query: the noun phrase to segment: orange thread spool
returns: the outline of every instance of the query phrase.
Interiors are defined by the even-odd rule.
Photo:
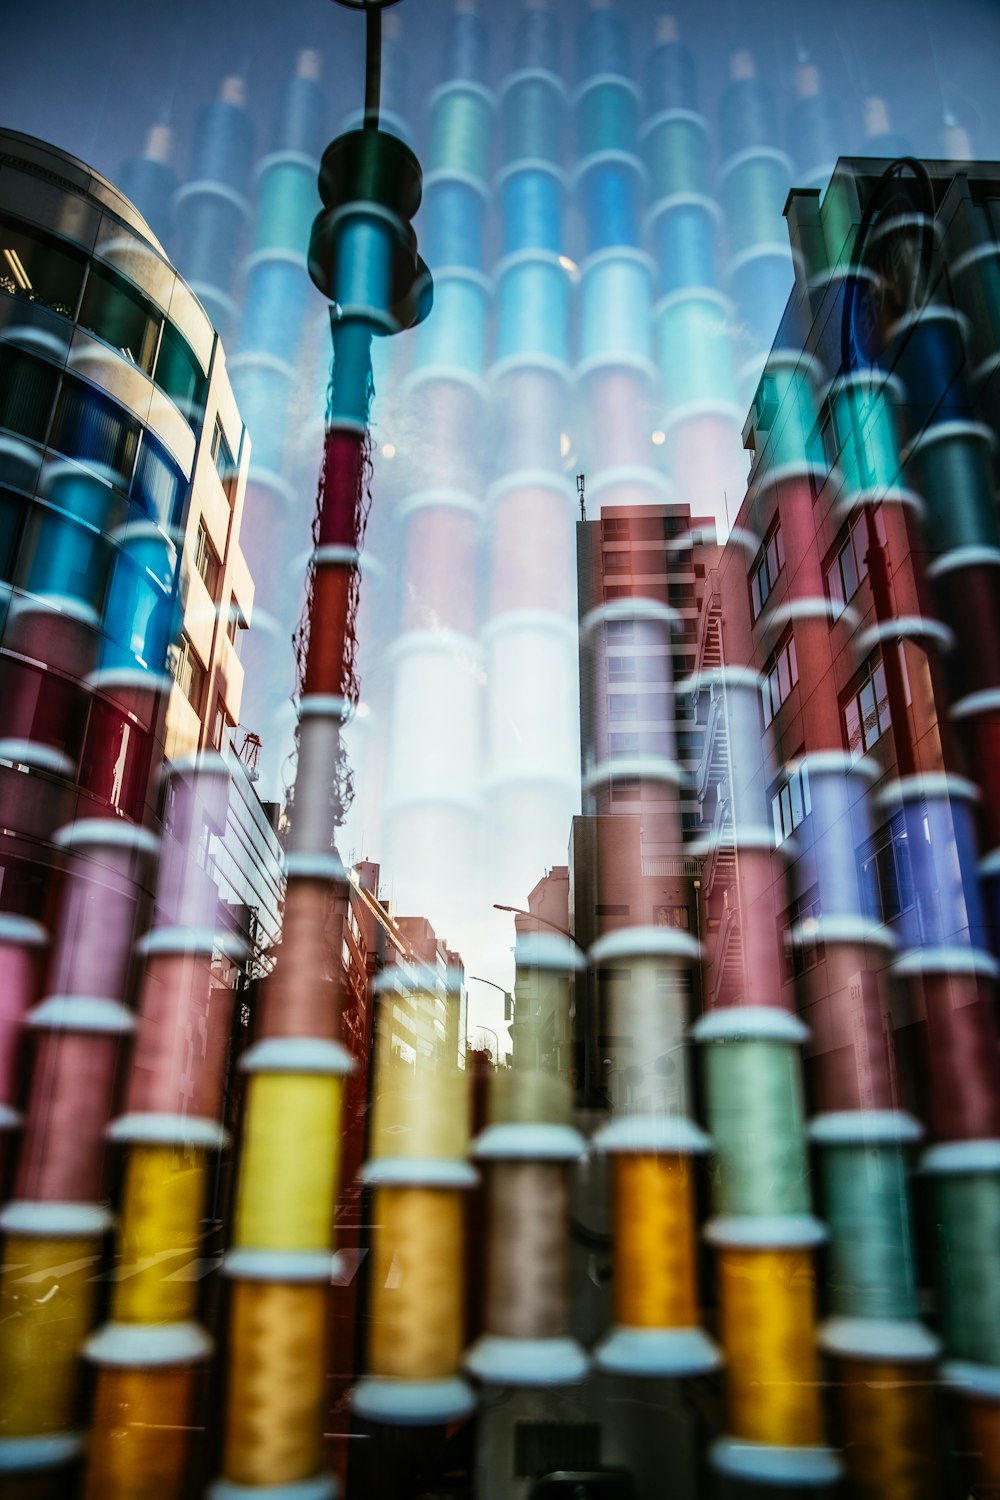
[[[184,1500],[189,1445],[183,1439],[190,1420],[195,1373],[191,1366],[135,1369],[105,1366],[98,1372],[92,1430],[83,1500]]]
[[[843,1433],[844,1458],[852,1494],[858,1500],[935,1500],[941,1491],[936,1440],[935,1382],[932,1365],[845,1360],[838,1362]]]
[[[420,1380],[451,1376],[459,1367],[463,1341],[463,1194],[452,1190],[404,1187],[380,1189],[374,1194],[376,1230],[371,1273],[371,1326],[369,1342],[369,1374]]]
[[[614,1295],[616,1324],[643,1328],[674,1328],[694,1326],[698,1320],[693,1199],[690,1161],[685,1157],[622,1153],[615,1156],[612,1170],[614,1217],[615,1269]]]

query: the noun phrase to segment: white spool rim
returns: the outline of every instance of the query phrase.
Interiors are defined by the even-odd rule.
[[[109,1321],[83,1344],[83,1353],[88,1360],[98,1365],[122,1368],[159,1368],[201,1362],[210,1356],[214,1348],[214,1343],[207,1331],[197,1322],[186,1321],[169,1324],[129,1324]]]
[[[276,1073],[294,1075],[319,1075],[342,1076],[352,1073],[356,1066],[355,1060],[343,1045],[331,1039],[300,1037],[276,1037],[257,1042],[242,1055],[239,1062],[240,1071],[251,1073]]]
[[[794,1447],[754,1443],[739,1439],[725,1437],[714,1442],[709,1449],[709,1462],[718,1472],[754,1483],[786,1487],[815,1485],[819,1487],[835,1483],[842,1475],[842,1466],[835,1452],[829,1448],[818,1446]]]
[[[919,1170],[923,1173],[942,1176],[990,1175],[1000,1172],[1000,1139],[985,1139],[945,1142],[931,1146],[923,1155],[919,1164]]]
[[[107,1139],[117,1142],[172,1145],[209,1150],[220,1149],[227,1144],[229,1137],[224,1127],[216,1121],[208,1118],[165,1112],[133,1112],[119,1117],[107,1128]]]
[[[605,1372],[651,1378],[679,1378],[707,1373],[719,1367],[721,1363],[720,1353],[708,1336],[699,1328],[641,1328],[614,1326],[594,1351],[594,1363]]]
[[[544,1387],[578,1384],[585,1378],[590,1366],[590,1359],[581,1346],[571,1337],[523,1339],[483,1334],[465,1355],[464,1364],[469,1373],[482,1382],[501,1386]]]
[[[982,423],[960,420],[954,420],[930,425],[914,439],[912,443],[901,451],[901,461],[904,465],[928,448],[942,442],[973,440],[982,443],[992,449],[996,446],[997,440],[991,428]]]
[[[13,739],[0,739],[0,760],[7,761],[64,778],[68,778],[74,775],[76,762],[52,747],[33,741]]]
[[[217,951],[227,958],[238,961],[244,958],[248,951],[248,941],[238,934],[229,931],[173,925],[153,928],[139,939],[134,950],[141,956],[199,956],[210,958]]]
[[[939,1372],[942,1383],[967,1395],[980,1397],[992,1401],[1000,1401],[1000,1368],[961,1360],[947,1360],[942,1365]]]
[[[267,1486],[243,1485],[224,1479],[213,1481],[206,1492],[206,1500],[336,1500],[340,1493],[338,1482],[333,1475],[322,1474],[309,1479]]]
[[[223,1275],[231,1279],[270,1282],[292,1282],[297,1284],[330,1283],[342,1268],[342,1263],[337,1255],[328,1250],[309,1251],[266,1250],[249,1247],[235,1247],[226,1252],[222,1264]]]
[[[720,1249],[770,1250],[775,1249],[810,1248],[825,1243],[828,1238],[827,1226],[810,1214],[790,1214],[786,1215],[723,1215],[709,1220],[704,1227],[704,1239]]]
[[[712,1141],[698,1125],[686,1118],[647,1114],[621,1117],[598,1130],[592,1139],[592,1145],[596,1150],[610,1154],[647,1154],[692,1155],[706,1153],[712,1149]]]
[[[911,949],[896,959],[892,966],[895,975],[912,977],[938,973],[959,976],[975,976],[994,980],[1000,977],[1000,966],[992,955],[981,949],[956,945],[944,945],[923,949]]]
[[[702,945],[693,937],[683,930],[667,927],[637,926],[617,929],[602,936],[588,950],[588,962],[593,967],[598,968],[626,959],[674,960],[685,964],[698,962],[702,955]]]
[[[0,945],[41,948],[48,945],[49,937],[47,930],[42,924],[32,919],[14,913],[2,912],[0,916]]]
[[[881,1110],[831,1111],[814,1116],[808,1125],[807,1132],[809,1139],[816,1144],[826,1147],[883,1145],[904,1145],[914,1143],[924,1138],[924,1127],[912,1116],[902,1110]]]
[[[818,1331],[818,1343],[828,1353],[839,1357],[867,1360],[925,1363],[936,1360],[941,1350],[941,1341],[916,1320],[865,1319],[858,1317],[830,1317],[822,1323]]]
[[[417,1426],[442,1424],[462,1418],[474,1412],[476,1401],[473,1389],[458,1375],[434,1380],[410,1381],[397,1378],[371,1376],[361,1380],[351,1393],[351,1406],[356,1415],[370,1422]]]
[[[536,1161],[569,1162],[578,1160],[588,1152],[587,1140],[570,1125],[540,1122],[507,1122],[488,1125],[472,1144],[472,1155],[480,1161]]]
[[[84,1450],[85,1438],[83,1433],[69,1431],[58,1433],[19,1437],[0,1437],[0,1474],[37,1471],[60,1467],[74,1459]]]
[[[66,849],[103,848],[129,850],[151,856],[157,856],[161,843],[159,837],[146,828],[117,818],[111,819],[90,818],[76,821],[57,830],[53,835],[52,841],[57,847]]]
[[[936,643],[943,651],[951,650],[955,643],[954,633],[942,621],[929,617],[914,615],[906,615],[876,622],[859,633],[856,640],[856,650],[858,657],[865,657],[877,646],[886,641],[923,640]],[[957,716],[958,704],[952,706],[952,717]]]
[[[890,928],[856,912],[856,914],[822,914],[817,918],[808,918],[794,925],[789,932],[789,942],[794,947],[808,946],[818,941],[831,944],[876,946],[893,953],[898,947],[898,939]]]
[[[67,1202],[36,1202],[28,1200],[12,1200],[0,1210],[0,1231],[6,1234],[28,1237],[78,1238],[100,1238],[112,1225],[112,1215],[104,1205]]]
[[[993,567],[1000,567],[1000,548],[978,545],[971,545],[955,548],[931,560],[926,567],[927,577],[935,579],[951,572],[966,568],[986,566]]]
[[[725,1007],[708,1011],[691,1027],[691,1036],[699,1043],[716,1042],[773,1041],[801,1046],[810,1036],[809,1028],[795,1015],[779,1006],[747,1006]]]
[[[121,1002],[107,998],[78,995],[59,995],[46,998],[29,1012],[25,1019],[25,1025],[32,1030],[54,1030],[112,1035],[127,1035],[135,1031],[137,1023],[135,1015]]]
[[[587,968],[586,953],[567,935],[560,935],[554,932],[517,933],[514,947],[515,967],[535,968],[558,972],[581,972]]]
[[[431,1158],[426,1159],[396,1156],[390,1157],[372,1158],[362,1166],[357,1175],[357,1180],[365,1186],[384,1187],[422,1187],[439,1189],[446,1191],[466,1190],[479,1185],[479,1173],[466,1161],[457,1159]]]

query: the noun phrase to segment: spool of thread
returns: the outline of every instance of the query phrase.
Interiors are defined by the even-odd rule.
[[[651,354],[650,313],[651,264],[644,255],[624,250],[591,257],[584,266],[579,355],[581,364],[592,362],[649,364]]]
[[[131,159],[123,167],[118,179],[123,193],[132,202],[163,244],[169,239],[172,214],[172,201],[177,185],[176,177],[170,165],[171,131],[168,126],[160,124],[150,128],[142,155]]]
[[[329,1247],[333,1224],[337,1177],[337,1152],[331,1148],[339,1136],[342,1078],[326,1073],[262,1072],[253,1074],[248,1084],[242,1161],[233,1234],[236,1245],[256,1249],[320,1252]]]
[[[485,75],[487,60],[488,36],[486,26],[474,6],[457,4],[447,26],[444,65],[444,77],[481,81]]]
[[[481,194],[468,183],[439,178],[425,184],[422,242],[427,263],[433,268],[460,266],[481,272],[484,268],[483,237],[484,200]]]
[[[729,234],[730,255],[738,255],[762,245],[781,245],[780,229],[784,227],[782,211],[793,179],[789,160],[781,151],[763,150],[744,153],[724,165],[720,183],[720,194]]]
[[[982,1397],[966,1396],[963,1400],[964,1429],[967,1436],[968,1447],[972,1455],[971,1467],[976,1481],[985,1495],[989,1495],[989,1486],[1000,1486],[1000,1404],[996,1400]]]
[[[929,542],[934,552],[945,553],[963,547],[997,547],[1000,537],[993,507],[992,483],[988,455],[992,442],[990,430],[977,424],[965,423],[946,424],[942,422],[926,429],[908,455],[905,470],[908,479],[919,491],[926,504],[926,528]]]
[[[618,158],[607,160],[598,157],[582,163],[580,169],[579,190],[583,205],[587,248],[593,253],[620,247],[634,248],[639,243],[639,201],[641,181],[638,159],[625,160]]]
[[[693,1188],[693,1173],[687,1157],[623,1153],[614,1155],[612,1170],[615,1257],[614,1316],[615,1325],[640,1328],[690,1328],[698,1323]]]
[[[608,150],[632,153],[635,148],[638,119],[638,95],[634,86],[626,77],[612,78],[605,73],[599,80],[586,85],[577,100],[577,151],[581,159],[594,153]]]
[[[996,1273],[996,1248],[1000,1243],[1000,1177],[987,1171],[935,1176],[934,1187],[938,1241],[940,1315],[949,1358],[990,1366],[1000,1366],[1000,1293]]]
[[[31,919],[4,911],[0,916],[0,1119],[10,1124],[5,1107],[14,1105],[18,1080],[18,1067],[23,1019],[35,995],[47,934],[42,926]]]
[[[187,1495],[189,1447],[177,1435],[190,1426],[195,1370],[190,1366],[136,1369],[107,1366],[100,1368],[97,1379],[83,1500],[178,1500]]]
[[[851,1492],[861,1500],[934,1500],[942,1492],[938,1452],[939,1414],[936,1408],[934,1367],[881,1361],[838,1360],[836,1370],[842,1419],[844,1461]]]
[[[1000,1135],[1000,1064],[995,1053],[995,1002],[993,985],[974,975],[941,971],[923,973],[919,980],[927,1016],[927,1055],[930,1062],[930,1097],[926,1113],[931,1135],[941,1140],[972,1140]]]
[[[783,246],[749,253],[739,264],[731,263],[729,272],[730,290],[738,305],[743,326],[736,347],[739,361],[754,360],[746,385],[747,400],[753,400],[764,356],[774,341],[794,283],[794,269],[790,254]]]
[[[505,470],[540,469],[562,476],[562,461],[559,435],[566,430],[567,402],[566,384],[562,372],[541,366],[534,368],[526,365],[497,374],[493,381],[495,421],[496,450]]]
[[[479,538],[477,509],[470,505],[452,508],[445,503],[436,506],[428,496],[428,504],[410,512],[404,559],[404,577],[419,581],[410,586],[401,617],[401,629],[444,628],[473,634],[479,617],[474,578],[476,550]]]
[[[535,169],[513,171],[505,177],[500,191],[502,226],[502,251],[505,256],[522,250],[543,249],[558,255],[562,250],[562,218],[563,182],[555,173]]]
[[[539,252],[509,259],[497,268],[498,287],[497,359],[502,360],[536,355],[565,364],[568,357],[567,327],[569,306],[569,281],[556,256]]]
[[[537,1069],[519,1067],[515,1069],[499,1070],[491,1080],[490,1111],[490,1122],[495,1124],[544,1122],[568,1125],[571,1121],[572,1105],[564,1078],[557,1074]]]
[[[883,489],[898,484],[900,465],[898,438],[893,410],[885,395],[881,378],[855,375],[835,381],[829,395],[834,418],[829,428],[833,450],[826,455],[831,465],[835,463],[844,476],[843,495],[848,498],[862,491]]]
[[[686,409],[710,403],[736,407],[736,382],[730,333],[732,317],[731,304],[716,293],[689,292],[673,296],[657,305],[654,311],[668,422]]]
[[[477,272],[452,271],[438,274],[435,279],[435,305],[437,316],[425,321],[417,331],[417,345],[414,362],[417,369],[461,370],[474,377],[481,375],[485,357],[486,322],[489,305],[489,283]]]
[[[872,1319],[915,1320],[919,1316],[916,1270],[909,1217],[909,1188],[903,1147],[887,1143],[875,1145],[822,1145],[822,1164],[825,1217],[829,1225],[831,1239],[828,1251],[829,1310],[834,1315]]]
[[[649,172],[649,199],[655,204],[663,199],[679,195],[704,195],[709,181],[709,135],[707,123],[702,116],[683,108],[652,117],[643,131],[643,157]]]
[[[241,334],[241,349],[264,353],[285,364],[293,364],[298,356],[304,319],[311,302],[312,289],[300,254],[297,261],[290,259],[287,252],[279,251],[275,258],[259,259],[250,268]],[[315,198],[314,184],[310,179],[310,200]],[[241,369],[239,363],[234,361],[234,374]],[[266,368],[249,364],[249,370]]]
[[[720,112],[720,148],[724,159],[738,152],[756,147],[769,147],[778,137],[777,118],[770,90],[756,76],[753,58],[746,52],[735,52],[730,59],[730,74],[732,81],[722,97]]]
[[[516,56],[521,58],[526,69],[553,69],[559,66],[561,55],[561,37],[559,23],[547,0],[525,0],[517,20],[516,33],[517,39]]]
[[[113,1108],[122,1044],[121,1031],[81,1031],[60,1029],[42,1031],[38,1040],[15,1196],[30,1201],[88,1203],[99,1202],[104,1194],[105,1136]]]
[[[798,1050],[785,1041],[755,1040],[719,1040],[708,1043],[705,1059],[709,1117],[716,1151],[711,1169],[715,1209],[718,1214],[781,1215],[809,1213],[808,1172]]]
[[[464,1272],[463,1261],[463,1201],[460,1194],[451,1190],[385,1187],[374,1192],[374,1221],[376,1228],[372,1253],[368,1374],[407,1380],[440,1379],[457,1371],[463,1343]]]
[[[281,475],[285,466],[287,423],[291,413],[295,390],[292,367],[272,363],[268,356],[262,359],[245,357],[234,362],[233,384],[240,403],[241,414],[254,439],[253,462],[255,473]]]
[[[197,1295],[197,1283],[176,1278],[175,1273],[196,1254],[204,1198],[205,1163],[201,1152],[180,1153],[174,1146],[134,1144],[129,1152],[122,1205],[119,1241],[120,1269],[113,1296],[114,1321],[141,1324],[185,1321],[193,1316]]]
[[[479,85],[468,83],[450,83],[443,86],[434,96],[431,107],[431,133],[427,167],[431,172],[460,173],[483,182],[488,179],[493,118],[493,106],[490,94]]]
[[[697,91],[694,59],[690,49],[679,42],[677,22],[670,15],[657,18],[654,46],[647,56],[645,79],[645,93],[647,106],[651,112],[685,110],[692,111],[697,108]]]
[[[158,953],[148,956],[142,994],[142,1019],[135,1049],[128,1091],[127,1112],[185,1115],[202,1120],[219,1120],[222,1110],[222,1091],[234,997],[230,987],[212,983],[212,961],[210,953]],[[193,1048],[193,1036],[197,1035],[200,1043]]]
[[[563,159],[565,147],[566,94],[563,85],[555,72],[529,66],[525,71],[513,74],[506,83],[502,97],[501,112],[503,158],[505,162],[536,161],[550,161],[558,165]]]
[[[570,1205],[565,1163],[533,1161],[495,1161],[489,1169],[486,1331],[497,1336],[519,1339],[555,1338],[566,1335],[569,1329],[567,1217]]]
[[[979,799],[975,786],[959,777],[907,777],[886,789],[881,802],[890,810],[900,804],[913,855],[914,873],[923,888],[921,906],[921,940],[926,947],[975,944],[986,927],[981,892],[976,874],[977,850],[974,822],[974,803]]]
[[[920,430],[926,418],[932,424],[926,439],[933,442],[933,427],[945,423],[967,419],[970,405],[967,377],[968,369],[964,319],[951,308],[933,304],[921,309],[918,319],[904,318],[896,330],[891,356],[893,372],[902,382],[909,408],[908,421],[912,431]],[[883,327],[882,332],[888,339],[893,331]]]
[[[800,176],[809,179],[807,185],[827,185],[813,180],[818,172],[831,168],[843,151],[844,136],[840,109],[835,99],[823,89],[819,71],[813,64],[803,63],[797,69],[795,79],[796,101],[789,114],[786,136]]]
[[[693,287],[713,287],[716,283],[716,244],[718,212],[709,199],[687,198],[662,205],[654,218],[652,228],[662,290],[667,295]]]
[[[814,1271],[811,1251],[796,1249],[741,1249],[721,1248],[718,1263],[720,1298],[720,1329],[726,1364],[728,1431],[733,1437],[753,1442],[795,1447],[819,1444],[822,1440],[819,1369],[814,1339],[815,1309]]]
[[[321,73],[321,54],[313,49],[304,49],[298,54],[295,72],[286,85],[278,108],[273,146],[276,152],[295,152],[318,159],[326,133],[327,103],[319,80]]]
[[[223,1467],[227,1480],[249,1486],[289,1484],[314,1477],[322,1468],[326,1378],[326,1338],[328,1287],[320,1285],[233,1281],[230,1322],[229,1393],[226,1411]]]
[[[388,1046],[390,1027],[380,1028],[380,1044],[376,1048],[373,1110],[369,1153],[371,1159],[402,1158],[409,1160],[464,1160],[468,1148],[468,1127],[465,1072],[457,1067],[457,1059],[445,1054],[443,1044],[436,1054],[419,1053],[413,1066],[403,1060]],[[405,1003],[414,1021],[416,1034],[433,1036],[439,1014],[437,996],[431,992],[417,992],[405,998],[388,988],[379,1000],[381,1009]]]
[[[622,13],[603,3],[591,3],[578,31],[578,76],[585,79],[591,74],[618,74],[631,78],[630,53],[628,31]]]
[[[96,1302],[99,1243],[94,1237],[28,1237],[9,1232],[5,1240],[3,1273],[0,1282],[0,1430],[4,1437],[30,1437],[72,1431],[78,1424],[79,1358],[82,1343],[92,1326]]]
[[[948,655],[949,687],[953,704],[984,687],[1000,684],[1000,633],[988,625],[996,609],[999,554],[994,562],[970,563],[934,571],[932,587],[939,618],[947,621],[955,636],[955,647]],[[984,844],[989,847],[994,839],[987,831],[997,818],[987,788],[980,786],[984,793],[981,817]],[[971,760],[977,769],[990,763],[991,756],[981,756]],[[962,558],[954,557],[955,564],[962,564]]]
[[[574,585],[569,562],[572,552],[571,530],[572,519],[565,493],[560,493],[560,482],[554,476],[551,486],[528,483],[510,487],[496,503],[492,536],[491,602],[494,615],[506,611],[547,609],[564,619],[572,616]],[[554,567],[555,559],[566,559],[563,568]]]

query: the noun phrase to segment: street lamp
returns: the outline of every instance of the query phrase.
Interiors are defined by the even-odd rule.
[[[570,939],[575,944],[572,934],[566,929],[531,911],[515,906],[497,903],[493,903],[493,909],[500,911],[521,915],[532,919]]]
[[[470,975],[467,976],[469,980],[485,984],[498,990],[504,995],[504,1019],[507,1023],[512,1019],[513,1009],[513,997],[511,993],[498,983],[479,976]],[[490,1028],[482,1028],[487,1030]]]

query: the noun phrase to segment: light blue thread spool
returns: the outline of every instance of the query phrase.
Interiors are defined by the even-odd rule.
[[[642,154],[649,173],[649,195],[654,203],[666,198],[682,194],[705,195],[709,179],[709,135],[707,123],[701,115],[686,109],[671,109],[647,121],[641,133]]]
[[[769,430],[762,430],[758,438],[757,462],[766,466],[764,472],[790,466],[821,465],[825,462],[817,421],[818,405],[815,384],[818,369],[808,354],[776,351],[767,361],[762,379],[766,382],[767,400],[773,401],[776,413]]]
[[[956,943],[985,946],[985,916],[977,871],[977,843],[974,819],[975,788],[956,777],[926,777],[907,778],[898,784],[919,910],[922,941],[925,946],[946,946]]]
[[[242,417],[252,440],[251,462],[254,473],[279,474],[283,472],[296,380],[294,368],[270,355],[246,355],[233,362],[232,384]]]
[[[635,150],[638,122],[638,89],[626,78],[603,75],[584,84],[576,99],[577,151],[580,158],[606,150],[630,153]]]
[[[363,316],[387,332],[392,331],[387,312],[395,240],[402,230],[397,219],[374,204],[347,204],[334,230],[336,242],[335,259],[334,302],[351,316]]]
[[[486,321],[489,305],[490,283],[478,273],[453,270],[435,275],[435,314],[419,326],[414,364],[415,369],[440,368],[459,369],[473,376],[481,376],[485,358]]]
[[[819,884],[823,919],[848,918],[856,924],[864,911],[855,849],[864,842],[869,830],[866,794],[871,780],[868,765],[849,766],[847,755],[840,752],[818,753],[803,758],[799,765],[808,779],[811,813],[808,823],[801,828],[802,856],[797,865],[797,882],[803,889]]]
[[[156,673],[162,672],[166,666],[168,649],[174,637],[177,612],[176,586],[177,548],[166,535],[151,523],[132,523],[122,529],[109,587],[104,622],[104,640],[100,664],[104,669],[136,668]]]
[[[691,287],[715,287],[717,278],[716,246],[720,217],[718,209],[711,200],[701,197],[682,195],[658,203],[650,215],[650,232],[660,270],[660,285],[665,295]]]
[[[729,270],[730,291],[740,310],[742,329],[741,345],[746,359],[759,352],[768,353],[775,339],[794,283],[794,270],[790,252],[786,246],[779,242],[771,246],[760,246],[730,263]]]
[[[452,172],[483,181],[488,178],[493,112],[492,96],[480,85],[469,82],[445,84],[431,96],[431,133],[428,161],[428,172]]]
[[[602,155],[582,161],[579,170],[579,193],[583,203],[587,246],[591,252],[622,246],[632,248],[639,244],[639,204],[642,181],[640,164],[636,158],[617,155]]]
[[[22,550],[22,581],[28,592],[74,599],[101,613],[111,557],[106,533],[125,513],[126,503],[106,482],[69,464],[58,464],[51,472],[45,491],[51,505],[34,507],[26,545]]]
[[[286,152],[265,158],[258,166],[258,202],[255,239],[256,251],[275,249],[292,251],[303,258],[316,208],[316,183],[318,161],[297,153]]]
[[[497,358],[501,360],[529,355],[540,355],[564,364],[568,358],[567,330],[569,306],[569,280],[556,255],[541,252],[524,252],[501,263],[497,268],[498,299]]]
[[[485,204],[482,193],[470,183],[442,177],[425,182],[420,237],[427,263],[434,269],[459,265],[478,272],[484,270],[483,227]]]
[[[846,502],[863,493],[883,491],[900,483],[900,459],[896,420],[892,402],[887,399],[886,378],[880,372],[858,373],[835,380],[830,389],[829,402],[832,418],[827,430],[829,444],[826,455],[829,462],[836,465],[843,477],[842,493]]]
[[[246,304],[241,335],[241,348],[265,352],[284,362],[293,363],[297,356],[303,323],[314,295],[303,258],[299,254],[292,258],[280,251],[277,257],[256,260],[249,269]]]
[[[610,8],[589,10],[578,29],[578,76],[585,79],[594,74],[618,74],[628,78],[632,73],[628,30],[622,14]]]
[[[653,266],[648,257],[636,251],[623,249],[602,252],[589,258],[582,268],[582,300],[579,359],[582,370],[594,364],[622,362],[647,367],[651,361],[651,327],[650,304]]]
[[[798,1046],[784,1041],[743,1038],[710,1041],[704,1044],[709,1129],[716,1148],[711,1174],[715,1212],[720,1215],[788,1215],[809,1213],[808,1171]]]
[[[791,184],[791,164],[783,153],[766,148],[756,148],[736,155],[723,165],[720,175],[720,196],[725,217],[730,251],[734,257],[761,244],[780,243],[784,229],[783,210]]]
[[[563,247],[562,218],[564,184],[559,173],[534,168],[512,170],[503,176],[499,190],[502,222],[502,251],[505,256],[521,250],[537,248],[560,254]]]
[[[706,406],[723,406],[737,412],[737,396],[731,337],[732,305],[717,292],[699,290],[674,294],[658,303],[654,310],[659,358],[668,421],[686,410]]]
[[[900,1144],[883,1143],[821,1145],[824,1213],[831,1235],[828,1253],[829,1312],[834,1316],[894,1320],[916,1320],[919,1315],[917,1280],[909,1215],[909,1188],[905,1150]]]

